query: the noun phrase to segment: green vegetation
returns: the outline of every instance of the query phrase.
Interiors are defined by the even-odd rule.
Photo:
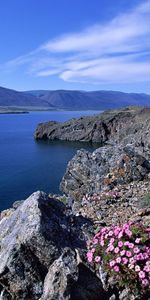
[[[142,208],[146,207],[150,207],[150,192],[146,193],[140,203],[140,207]]]
[[[67,197],[65,196],[63,196],[58,199],[65,204],[67,203]]]

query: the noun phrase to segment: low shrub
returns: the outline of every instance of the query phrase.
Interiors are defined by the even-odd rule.
[[[94,268],[98,271],[102,265],[109,276],[115,280],[117,286],[123,288],[128,287],[136,295],[141,295],[145,293],[149,290],[150,286],[150,229],[141,224],[126,223],[125,225],[119,226],[105,227],[100,230],[95,236],[89,245],[89,249],[87,253],[87,258],[88,262],[92,264]]]
[[[67,197],[65,196],[63,196],[58,199],[65,204],[67,203]]]
[[[147,193],[147,195],[146,193],[140,203],[140,207],[142,208],[146,207],[150,207],[150,193]]]

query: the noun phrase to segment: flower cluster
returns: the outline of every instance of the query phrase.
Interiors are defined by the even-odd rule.
[[[119,286],[127,286],[131,289],[139,293],[143,293],[150,288],[150,229],[141,224],[133,224],[129,222],[121,226],[104,227],[97,233],[91,242],[87,254],[87,258],[88,262],[92,263],[97,270],[102,262],[105,269],[108,273],[108,275],[113,276]]]
[[[119,192],[114,190],[115,191],[104,191],[100,193],[94,193],[90,195],[89,194],[85,194],[82,199],[84,201],[94,201],[105,200],[118,199],[120,197],[120,193]]]

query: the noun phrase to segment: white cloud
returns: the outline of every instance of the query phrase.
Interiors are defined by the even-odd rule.
[[[36,75],[40,77],[44,77],[53,75],[58,74],[61,72],[61,69],[52,69],[48,70],[45,70],[37,72]]]
[[[133,10],[124,14],[118,16],[106,24],[96,24],[77,33],[72,33],[55,38],[42,45],[37,49],[26,55],[13,60],[6,63],[3,67],[8,70],[16,67],[25,66],[28,73],[38,76],[48,76],[57,75],[62,79],[66,81],[71,81],[97,83],[137,82],[150,80],[150,0],[148,0]]]

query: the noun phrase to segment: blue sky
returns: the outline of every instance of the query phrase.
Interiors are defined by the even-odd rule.
[[[119,90],[131,92],[143,92],[150,93],[150,0],[145,1],[133,0],[44,0],[2,0],[0,4],[0,35],[1,39],[0,52],[0,86],[21,90],[42,89],[53,89],[108,90]]]

